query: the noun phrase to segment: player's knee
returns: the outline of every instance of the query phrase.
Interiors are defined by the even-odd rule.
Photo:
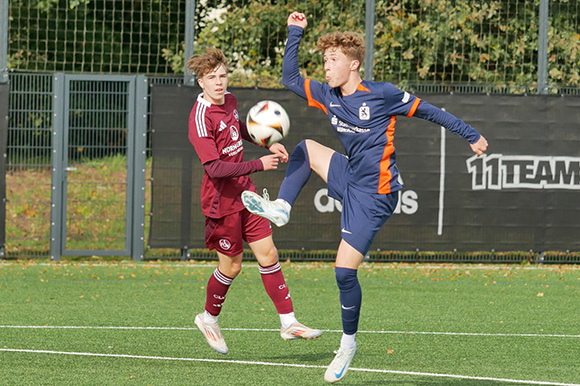
[[[278,253],[277,249],[273,244],[271,247],[267,249],[255,254],[256,258],[261,266],[269,266],[278,262]]]
[[[336,279],[339,289],[344,290],[348,290],[353,288],[358,282],[357,274],[357,270],[349,268],[335,267],[335,275]]]
[[[230,259],[220,259],[219,266],[219,271],[223,274],[230,278],[234,278],[241,272],[242,266],[242,262],[241,258],[236,259],[235,257]]]
[[[242,266],[241,264],[237,265],[234,265],[232,268],[232,273],[234,276],[235,277],[241,272]]]
[[[306,140],[302,140],[294,149],[292,152],[292,156],[299,158],[303,160],[309,160],[307,143],[312,142],[314,141],[307,139]]]
[[[234,278],[241,272],[242,266],[241,262],[239,263],[236,262],[229,265],[227,271],[228,269],[228,273],[227,276]]]
[[[268,250],[267,255],[268,259],[274,261],[278,262],[278,252],[276,247],[274,246],[273,246]]]

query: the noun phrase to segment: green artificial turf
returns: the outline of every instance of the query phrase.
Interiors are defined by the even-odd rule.
[[[193,317],[204,309],[206,281],[215,268],[215,262],[157,262],[103,261],[81,261],[58,262],[38,261],[0,261],[0,385],[322,385],[324,372],[339,344],[341,333],[340,307],[333,266],[327,263],[284,263],[283,268],[298,319],[306,325],[326,330],[318,340],[284,342],[279,335],[279,318],[264,289],[255,263],[247,263],[231,287],[219,321],[230,351],[226,356],[211,350],[193,323]],[[368,264],[358,270],[363,293],[363,305],[357,340],[359,348],[348,375],[339,383],[345,385],[446,385],[491,386],[515,384],[580,384],[578,307],[580,303],[580,269],[575,266]]]

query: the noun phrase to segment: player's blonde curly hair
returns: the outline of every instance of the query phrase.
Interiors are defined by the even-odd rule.
[[[366,52],[364,40],[358,33],[348,31],[344,32],[337,31],[335,32],[329,33],[319,38],[317,42],[317,49],[323,53],[330,48],[335,48],[339,50],[351,59],[358,60],[361,66],[364,60]]]
[[[211,47],[207,47],[205,53],[193,55],[187,62],[187,67],[193,71],[195,75],[198,79],[211,72],[215,70],[219,65],[223,65],[227,72],[228,68],[227,59],[223,52],[216,48]]]

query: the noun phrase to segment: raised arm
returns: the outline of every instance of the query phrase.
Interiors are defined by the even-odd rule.
[[[295,93],[305,99],[306,95],[304,87],[305,80],[300,74],[298,60],[298,53],[300,41],[305,27],[308,25],[304,14],[293,12],[288,18],[288,40],[286,45],[283,59],[282,80],[283,85]]]

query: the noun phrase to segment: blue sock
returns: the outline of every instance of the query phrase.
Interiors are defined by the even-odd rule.
[[[341,311],[343,328],[343,332],[346,334],[351,335],[356,333],[358,329],[358,324],[360,313],[360,309],[362,302],[362,291],[357,276],[357,270],[355,269],[336,267],[335,272],[337,282],[340,292]]]
[[[292,206],[303,187],[309,179],[311,172],[310,163],[305,141],[301,141],[296,147],[291,154],[285,177],[280,187],[280,189],[277,199],[283,199]]]

